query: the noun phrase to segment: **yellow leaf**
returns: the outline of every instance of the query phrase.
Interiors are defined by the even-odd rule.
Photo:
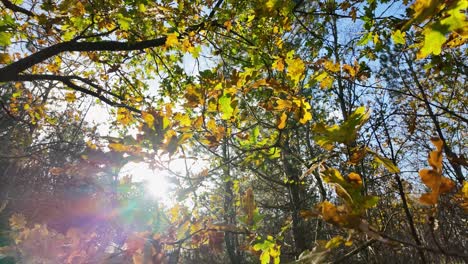
[[[86,144],[90,149],[96,150],[97,149],[97,145],[95,144],[91,141],[87,141]]]
[[[165,44],[167,48],[168,47],[172,47],[175,46],[179,44],[178,37],[178,33],[174,32],[175,33],[168,34],[166,40]]]
[[[208,130],[213,132],[217,131],[217,125],[215,120],[214,119],[210,119],[207,123],[207,126]]]
[[[341,236],[336,236],[327,242],[327,243],[325,247],[328,249],[330,249],[335,248],[339,246],[345,241],[343,237]]]
[[[59,66],[55,63],[51,63],[53,64],[49,64],[48,63],[47,68],[50,72],[57,73],[59,70]]]
[[[340,71],[340,64],[338,63],[333,63],[332,61],[328,60],[324,62],[324,65],[325,69],[326,69],[332,72],[336,72]]]
[[[344,66],[343,64],[343,68],[351,77],[355,77],[356,73],[355,69],[351,65],[345,64]]]
[[[284,60],[282,58],[278,58],[272,65],[272,68],[277,70],[281,72],[284,70]]]
[[[332,86],[334,79],[332,76],[329,75],[325,77],[320,83],[320,88],[323,89],[330,88]]]
[[[224,22],[224,25],[227,31],[229,32],[232,28],[232,23],[229,19],[228,21]]]
[[[278,99],[276,102],[277,106],[276,105],[275,110],[279,110],[281,111],[286,110],[290,110],[292,107],[292,102],[289,100]]]
[[[122,108],[118,108],[117,117],[117,121],[123,125],[127,125],[133,121],[133,116],[131,112],[128,109],[121,107]]]
[[[7,64],[11,62],[11,58],[9,54],[7,53],[0,53],[0,64]]]
[[[111,149],[117,152],[124,152],[128,150],[128,147],[122,144],[118,143],[111,143],[107,146]]]
[[[73,14],[77,16],[82,16],[84,15],[86,11],[84,6],[80,1],[76,1],[75,5],[74,6],[74,10]]]
[[[190,117],[186,114],[177,113],[174,118],[175,120],[179,121],[180,125],[183,126],[191,126],[191,121]]]
[[[247,218],[246,221],[247,224],[250,225],[254,224],[254,217],[256,209],[255,201],[254,197],[253,190],[252,188],[249,188],[243,196],[241,202],[242,208]]]
[[[265,5],[266,5],[267,9],[270,11],[272,11],[276,3],[276,0],[268,0]]]
[[[299,121],[301,124],[305,124],[306,123],[312,119],[312,115],[309,111],[305,110],[304,111],[304,112],[302,116],[299,120]]]
[[[287,76],[291,78],[294,82],[296,85],[303,78],[303,74],[305,70],[305,63],[299,58],[294,59],[288,58],[287,57],[286,62],[288,67],[287,72]]]
[[[76,97],[75,93],[71,92],[67,92],[69,93],[66,93],[65,98],[66,101],[71,103],[75,101],[76,101]]]
[[[264,250],[266,251],[263,251],[260,257],[261,264],[269,264],[270,262],[270,255],[268,250]]]
[[[400,44],[404,45],[406,42],[405,38],[406,34],[406,32],[401,32],[401,30],[397,30],[392,34],[392,38],[395,44]]]
[[[182,43],[182,51],[185,52],[193,52],[193,48],[194,49],[189,39],[187,38],[185,38]]]
[[[431,166],[435,169],[439,170],[440,172],[442,169],[442,152],[440,151],[431,151],[429,155],[428,161],[430,166]]]
[[[154,117],[151,113],[145,112],[143,110],[142,115],[142,117],[146,124],[151,128],[155,127],[154,126],[154,122],[155,118]]]
[[[412,19],[407,23],[419,23],[423,21],[437,12],[438,7],[442,6],[441,5],[441,1],[439,0],[416,0],[412,6],[410,8],[414,10],[414,14]]]
[[[374,152],[370,152],[374,155],[375,162],[376,161],[384,166],[389,172],[394,173],[399,173],[400,171],[400,170],[397,165],[394,164],[392,160],[389,159],[379,155],[376,153]]]
[[[464,198],[467,199],[468,199],[468,181],[464,181],[463,184],[463,186],[461,190],[462,193]]]
[[[278,129],[284,129],[286,125],[287,118],[287,114],[284,112],[283,112],[279,120],[278,124],[277,128],[278,126]]]
[[[379,40],[379,35],[376,33],[375,33],[373,38],[373,42],[374,44],[378,44],[378,43],[380,39]]]

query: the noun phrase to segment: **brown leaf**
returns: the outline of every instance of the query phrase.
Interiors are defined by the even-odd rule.
[[[367,152],[367,148],[365,147],[363,147],[353,151],[350,158],[349,163],[353,164],[354,165],[360,162],[365,156]]]

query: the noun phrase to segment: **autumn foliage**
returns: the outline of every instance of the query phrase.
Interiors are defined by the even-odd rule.
[[[262,263],[461,263],[468,260],[466,218],[468,207],[467,158],[466,44],[468,39],[467,0],[440,1],[436,0],[394,1],[383,0],[307,1],[161,0],[70,0],[52,1],[30,0],[0,0],[0,263]],[[169,192],[162,191],[163,178],[169,182]]]

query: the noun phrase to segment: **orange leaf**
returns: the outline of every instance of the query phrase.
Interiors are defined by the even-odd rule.
[[[419,173],[421,179],[425,185],[431,189],[436,189],[439,185],[440,187],[441,177],[436,171],[435,171],[431,169],[421,169]]]
[[[442,151],[443,143],[443,141],[438,137],[433,137],[430,139],[432,143],[436,148],[438,151]]]
[[[278,129],[284,129],[286,125],[287,118],[287,114],[284,112],[283,112],[279,120],[278,121]]]
[[[428,161],[430,165],[431,166],[436,169],[440,171],[442,170],[442,152],[440,151],[431,151],[429,155]]]
[[[316,217],[319,215],[317,211],[313,210],[301,210],[300,212],[300,216],[303,218],[307,219],[311,218]]]
[[[438,199],[438,195],[432,192],[433,193],[429,193],[423,194],[420,198],[420,202],[421,202],[428,205],[435,205],[437,203]]]
[[[353,172],[348,175],[349,182],[354,183],[360,186],[361,184],[362,186],[362,180],[359,174]]]
[[[339,224],[342,222],[342,218],[341,217],[338,213],[338,211],[337,207],[333,204],[327,201],[325,201],[318,205],[321,209],[321,214],[324,220],[331,223]]]
[[[442,177],[439,191],[441,194],[446,193],[450,191],[455,187],[455,183],[451,180],[445,177]]]

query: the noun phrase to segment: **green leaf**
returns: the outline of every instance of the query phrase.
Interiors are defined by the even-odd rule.
[[[117,19],[119,25],[122,30],[129,30],[130,28],[131,22],[132,24],[132,19],[125,17],[121,14],[118,14]]]
[[[372,151],[369,152],[372,153],[374,155],[375,161],[385,166],[389,172],[394,173],[399,173],[400,171],[398,167],[389,159],[379,155],[376,153]]]
[[[446,11],[442,13],[444,18],[440,20],[430,24],[426,25],[422,33],[424,35],[424,39],[423,44],[421,50],[417,53],[417,58],[420,59],[424,58],[431,54],[438,55],[442,52],[442,47],[447,40],[446,35],[452,32],[456,31],[465,37],[467,36],[466,28],[468,28],[468,23],[466,19],[465,11],[468,7],[468,1],[453,1],[449,7],[447,7]]]
[[[366,208],[366,209],[375,207],[378,204],[379,198],[378,196],[366,196],[364,202],[363,207]]]
[[[0,32],[0,46],[7,46],[11,44],[11,36],[13,36],[9,33],[5,32]]]
[[[260,126],[255,126],[252,131],[252,134],[250,139],[250,143],[252,144],[256,144],[258,142],[259,132],[260,134],[259,127]]]
[[[442,30],[438,30],[434,28],[434,27],[439,25],[433,25],[435,26],[433,27],[429,27],[423,30],[424,37],[424,41],[423,46],[417,55],[417,58],[420,59],[424,58],[431,54],[438,55],[441,53],[442,47],[446,40],[446,38]]]
[[[314,138],[317,144],[329,150],[333,147],[333,143],[343,143],[348,145],[352,143],[357,136],[358,129],[369,119],[369,113],[367,112],[365,107],[359,107],[349,116],[347,120],[340,125],[327,126],[323,124],[318,124],[314,125],[313,129],[317,134]]]
[[[373,35],[373,33],[371,32],[366,33],[358,42],[357,45],[359,46],[363,46],[367,44],[371,39],[372,41]]]
[[[219,102],[220,110],[222,114],[222,118],[223,120],[227,120],[231,118],[234,111],[233,107],[231,105],[231,97],[225,94],[221,98],[220,97],[218,102]]]

